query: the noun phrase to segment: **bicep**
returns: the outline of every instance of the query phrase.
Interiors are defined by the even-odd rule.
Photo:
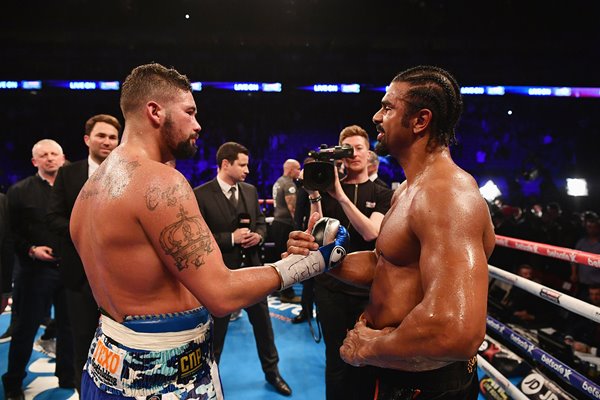
[[[411,224],[421,244],[421,252],[419,260],[422,282],[426,295],[431,293],[433,299],[439,300],[442,307],[472,307],[478,303],[485,303],[487,284],[487,258],[484,252],[481,207],[477,202],[461,196],[450,200],[437,197],[426,202],[427,206],[416,210]]]
[[[180,196],[172,196],[169,202],[162,202],[151,209],[145,208],[140,211],[139,217],[141,225],[162,263],[171,273],[178,280],[192,292],[204,304],[204,297],[210,294],[212,283],[223,278],[220,275],[228,271],[223,263],[220,250],[198,207],[197,201],[190,188],[188,194],[186,188],[181,188]]]

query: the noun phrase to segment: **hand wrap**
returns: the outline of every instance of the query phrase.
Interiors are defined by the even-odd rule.
[[[300,282],[329,270],[340,264],[347,252],[346,248],[349,244],[349,235],[345,227],[341,225],[339,221],[332,218],[322,217],[315,225],[312,231],[315,240],[321,247],[316,251],[311,251],[308,256],[294,254],[272,264],[279,275],[281,280],[281,286],[280,290],[291,286],[296,283]]]

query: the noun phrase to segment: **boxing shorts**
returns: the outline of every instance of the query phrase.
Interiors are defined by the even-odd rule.
[[[477,400],[479,392],[479,382],[477,372],[477,359],[475,355],[470,361],[455,362],[441,368],[429,371],[411,372],[380,368],[373,367],[372,372],[375,378],[375,387],[374,400],[428,400],[432,399],[449,400]]]
[[[189,311],[157,315],[127,316],[121,324],[105,315],[101,315],[100,322],[90,347],[82,379],[81,398],[88,400],[115,399],[123,398],[151,400],[200,399],[211,399],[222,400],[223,396],[218,369],[212,350],[212,318],[205,308],[202,307]]]

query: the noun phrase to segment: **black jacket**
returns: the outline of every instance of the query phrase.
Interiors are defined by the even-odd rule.
[[[75,202],[80,191],[88,178],[88,158],[64,166],[59,169],[50,197],[47,214],[48,229],[57,236],[57,247],[54,253],[62,259],[59,262],[62,281],[67,288],[74,289],[79,287],[87,279],[84,270],[82,262],[74,246],[70,235],[69,226],[71,213]]]
[[[259,207],[257,190],[253,185],[242,182],[238,183],[239,192],[238,209],[234,210],[215,178],[208,182],[195,188],[194,191],[200,210],[220,249],[225,263],[230,269],[236,269],[242,266],[251,266],[262,265],[260,244],[244,250],[240,245],[232,246],[232,232],[239,227],[239,215],[243,213],[249,214],[250,218],[249,230],[259,233],[263,241],[266,236],[267,228],[264,215]]]

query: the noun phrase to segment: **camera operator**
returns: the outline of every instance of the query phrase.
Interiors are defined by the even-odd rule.
[[[339,181],[337,168],[334,168],[334,181],[325,191],[310,190],[310,183],[305,171],[304,181],[311,205],[311,212],[319,212],[321,216],[337,218],[347,228],[350,234],[349,252],[374,249],[382,220],[389,208],[393,191],[369,180],[367,169],[369,145],[369,137],[364,129],[356,125],[344,127],[339,136],[339,144],[352,146],[354,156],[342,159],[346,174],[343,180]],[[368,288],[360,288],[346,284],[327,274],[315,277],[315,300],[326,346],[326,396],[328,400],[337,399],[368,398],[368,394],[373,392],[373,388],[364,385],[368,380],[360,375],[364,370],[352,366],[344,362],[338,353],[348,330],[352,329],[367,304],[369,292]]]

